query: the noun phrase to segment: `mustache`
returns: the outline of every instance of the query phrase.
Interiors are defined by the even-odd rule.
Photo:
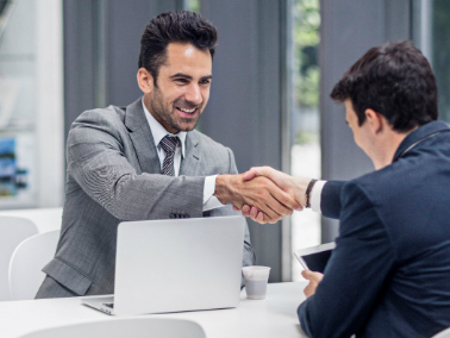
[[[202,106],[203,102],[199,103],[201,104],[196,104],[192,102],[182,99],[181,99],[174,102],[174,106],[179,107],[190,109],[195,108],[199,108]]]

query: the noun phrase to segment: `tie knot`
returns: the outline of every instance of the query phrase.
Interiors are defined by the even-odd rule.
[[[166,135],[160,142],[161,147],[163,148],[166,153],[170,153],[174,152],[179,141],[179,139],[177,136],[173,137],[173,136]]]

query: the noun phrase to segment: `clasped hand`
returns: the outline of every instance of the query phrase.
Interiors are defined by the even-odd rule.
[[[292,214],[293,210],[301,211],[306,204],[305,192],[309,182],[308,178],[293,177],[267,166],[262,167],[255,167],[244,173],[239,175],[218,175],[216,183],[216,195],[223,204],[231,203],[235,210],[240,210],[244,216],[247,216],[260,223],[275,223],[284,217]]]

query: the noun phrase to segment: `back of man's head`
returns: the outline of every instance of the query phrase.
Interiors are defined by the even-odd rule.
[[[420,51],[409,41],[399,41],[388,43],[372,48],[367,52],[348,70],[334,87],[330,95],[332,99],[342,102],[349,98],[357,115],[360,127],[365,122],[365,110],[369,108],[383,115],[397,132],[407,132],[415,127],[420,126],[438,118],[437,93],[437,87],[435,78],[429,63]]]
[[[171,43],[189,43],[201,50],[209,50],[212,58],[217,44],[217,32],[214,26],[208,21],[196,13],[185,11],[170,11],[172,12],[163,13],[152,19],[146,27],[143,35],[141,39],[141,47],[138,65],[140,69],[143,67],[149,71],[153,78],[156,86],[159,69],[167,60],[167,46]]]

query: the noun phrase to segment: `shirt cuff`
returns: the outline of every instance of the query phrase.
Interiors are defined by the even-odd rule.
[[[203,211],[208,211],[214,209],[219,208],[224,206],[218,199],[214,194],[215,191],[216,181],[218,175],[214,175],[210,176],[206,176],[205,179],[203,198]]]
[[[324,185],[328,182],[326,181],[318,180],[314,185],[311,194],[310,205],[311,203],[311,209],[315,212],[321,213],[321,206],[320,208],[321,202],[321,195]]]

